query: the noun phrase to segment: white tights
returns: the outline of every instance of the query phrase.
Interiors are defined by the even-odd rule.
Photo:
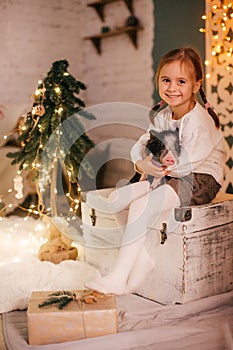
[[[100,206],[104,211],[118,213],[116,216],[117,221],[122,224],[121,216],[119,211],[129,206],[127,222],[125,228],[121,245],[116,263],[112,271],[107,275],[93,281],[86,282],[86,287],[97,290],[103,293],[111,293],[119,295],[131,292],[140,284],[147,274],[154,266],[153,260],[148,254],[144,245],[148,226],[152,226],[162,211],[170,210],[180,205],[179,197],[170,185],[163,185],[151,191],[147,181],[143,181],[134,184],[119,188],[112,192],[108,198],[99,200],[95,207],[100,210]]]

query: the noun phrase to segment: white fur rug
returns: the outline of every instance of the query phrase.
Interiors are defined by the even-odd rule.
[[[84,282],[100,275],[97,269],[82,261],[66,260],[57,265],[47,261],[41,262],[37,257],[37,252],[39,247],[48,233],[45,225],[29,218],[26,222],[23,218],[15,217],[3,218],[0,222],[0,279],[1,283],[0,294],[0,313],[11,311],[17,309],[26,309],[32,291],[63,290],[84,289]]]

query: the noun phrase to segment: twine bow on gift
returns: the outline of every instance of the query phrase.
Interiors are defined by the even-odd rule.
[[[99,301],[103,296],[104,295],[96,291],[90,291],[61,291],[55,292],[49,295],[49,298],[42,303],[38,305],[40,307],[39,308],[55,304],[58,304],[58,309],[62,309],[72,301],[73,301],[77,302],[80,308],[81,308],[83,304],[92,304]]]

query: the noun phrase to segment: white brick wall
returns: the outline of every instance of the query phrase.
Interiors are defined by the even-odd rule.
[[[87,98],[90,105],[102,102],[118,101],[131,102],[147,106],[152,106],[152,97],[153,87],[152,80],[153,76],[152,61],[152,50],[154,31],[153,6],[153,2],[146,0],[134,0],[133,4],[135,13],[144,29],[138,32],[138,49],[134,48],[127,34],[123,34],[102,40],[102,55],[97,55],[95,49],[90,41],[83,43],[83,53],[86,61],[85,70],[85,77],[88,84]],[[126,19],[130,14],[124,3],[125,2],[114,2],[104,7],[106,21],[103,23],[92,8],[87,8],[85,12],[86,19],[84,36],[87,36],[99,33],[102,26],[108,26],[113,29],[124,25]]]
[[[53,61],[65,58],[67,58],[70,64],[70,70],[76,74],[81,74],[81,63],[82,49],[80,33],[80,22],[77,20],[80,15],[80,1],[52,0],[28,1],[30,0],[0,0],[0,26],[1,62],[0,72],[1,78],[0,95],[2,104],[24,102],[26,103],[30,101],[30,96],[36,87],[38,80],[42,78],[50,68]]]
[[[153,14],[153,0],[134,0],[133,4],[136,14],[145,30],[138,32],[138,51],[134,47],[126,34],[102,40],[102,56],[97,54],[91,42],[83,40],[84,36],[100,33],[102,26],[108,26],[113,29],[117,26],[122,26],[130,14],[123,1],[107,4],[104,9],[106,21],[103,23],[93,8],[86,6],[90,0],[42,0],[38,1],[20,0],[0,0],[0,30],[1,61],[0,71],[1,79],[0,90],[0,104],[13,103],[31,103],[30,96],[36,87],[37,81],[45,75],[55,60],[66,58],[70,64],[70,72],[85,82],[88,88],[84,96],[87,106],[104,102],[117,101],[133,102],[147,106],[152,106],[152,99],[153,85],[152,52],[154,25]]]

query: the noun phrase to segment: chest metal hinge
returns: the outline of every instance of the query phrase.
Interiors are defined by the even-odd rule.
[[[91,208],[91,211],[90,216],[89,214],[92,224],[92,226],[95,226],[96,224],[96,216],[95,209],[93,208]]]

